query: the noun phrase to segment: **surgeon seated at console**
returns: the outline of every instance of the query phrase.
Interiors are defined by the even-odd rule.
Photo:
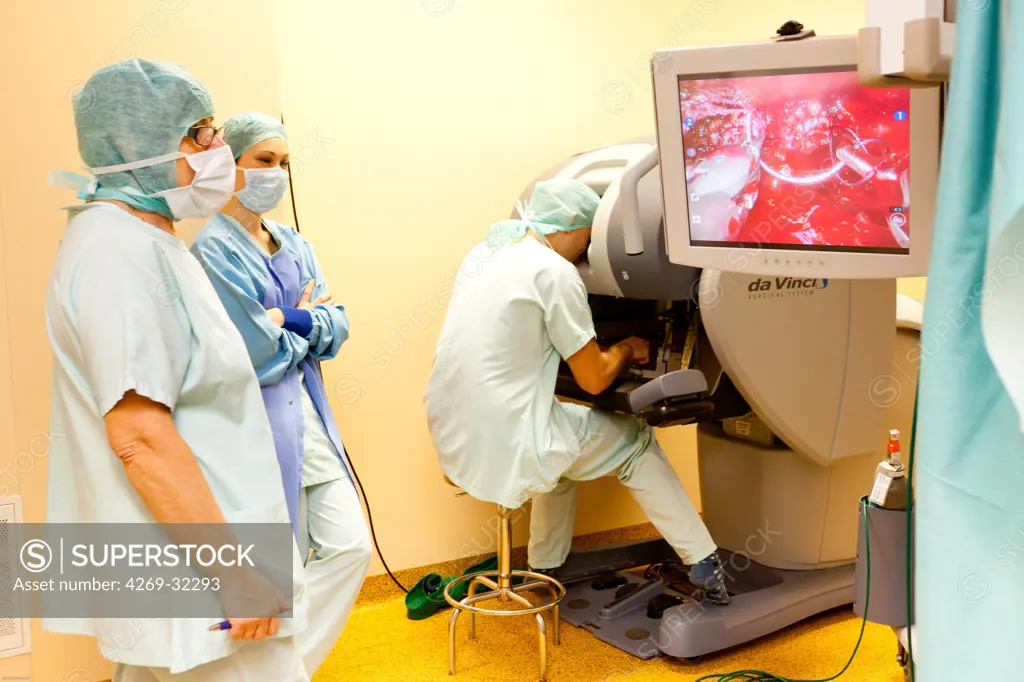
[[[559,401],[554,394],[559,365],[564,357],[581,388],[595,395],[607,390],[626,367],[648,362],[648,342],[632,337],[604,349],[598,346],[586,288],[574,264],[586,251],[600,198],[592,189],[577,180],[555,179],[537,183],[528,208],[519,208],[520,219],[498,222],[462,262],[437,345],[435,359],[424,398],[430,432],[444,472],[452,482],[477,499],[515,510],[532,498],[533,504],[528,553],[531,570],[551,574],[565,562],[570,550],[579,482],[614,475],[628,488],[649,519],[688,567],[688,577],[707,601],[725,606],[729,601],[716,546],[648,425],[635,417]]]

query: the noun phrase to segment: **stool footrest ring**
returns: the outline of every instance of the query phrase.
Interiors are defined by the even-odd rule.
[[[455,600],[451,595],[452,590],[457,586],[483,577],[497,579],[501,576],[500,571],[494,570],[475,573],[458,577],[445,587],[444,596],[446,602],[454,608],[484,615],[499,616],[515,616],[535,614],[552,609],[562,601],[566,594],[565,587],[557,580],[549,576],[529,571],[513,570],[509,572],[509,577],[520,577],[529,578],[533,581],[525,586],[516,586],[503,589],[499,587],[477,595],[489,594],[491,598],[497,598],[509,593],[517,593],[519,589],[527,587],[544,587],[552,589],[555,593],[553,598],[536,607],[525,609],[509,610],[489,609],[473,606],[470,600],[477,601],[473,595],[469,595],[462,601]]]

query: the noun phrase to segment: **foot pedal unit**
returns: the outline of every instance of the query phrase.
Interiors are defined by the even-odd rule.
[[[623,575],[616,573],[607,573],[599,576],[592,581],[591,586],[594,590],[602,591],[620,587],[629,583],[628,579]]]
[[[622,571],[641,566],[678,561],[678,556],[665,539],[659,539],[611,544],[600,548],[570,553],[563,565],[552,571],[552,576],[564,585],[568,585],[581,581],[589,581],[604,574]]]
[[[660,648],[656,645],[661,618],[649,617],[652,602],[664,604],[663,598],[674,599],[665,593],[665,583],[661,577],[646,580],[641,576],[623,573],[613,574],[616,582],[620,580],[625,582],[614,589],[605,586],[613,581],[612,576],[602,576],[600,580],[576,583],[568,588],[561,610],[562,619],[575,626],[585,628],[599,639],[642,659],[650,659],[660,655]],[[606,589],[597,589],[596,584]]]
[[[651,619],[661,619],[666,609],[682,605],[684,600],[679,596],[664,593],[652,599],[647,604],[647,617]]]
[[[592,565],[587,579],[566,585],[567,592],[561,607],[561,618],[573,626],[585,628],[600,640],[644,660],[664,655],[680,658],[694,658],[740,645],[784,628],[812,615],[853,603],[853,565],[807,571],[772,569],[756,563],[744,555],[719,550],[727,587],[732,599],[729,605],[721,606],[700,600],[701,591],[688,583],[684,573],[672,565],[644,572],[619,569],[599,571]],[[648,556],[658,554],[657,548],[648,543],[641,554]],[[661,557],[650,564],[676,560],[671,557]],[[649,565],[634,562],[631,568]]]

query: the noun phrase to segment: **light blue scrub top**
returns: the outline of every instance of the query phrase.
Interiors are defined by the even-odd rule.
[[[436,355],[424,397],[429,429],[444,472],[453,482],[475,498],[516,509],[535,494],[552,490],[565,470],[580,456],[588,438],[587,411],[570,411],[554,397],[559,364],[583,348],[596,335],[585,287],[575,266],[533,238],[529,237],[497,250],[485,241],[475,247],[462,263],[436,348]]]
[[[259,387],[240,334],[227,315],[204,272],[183,242],[110,204],[95,203],[73,211],[48,283],[45,316],[54,356],[46,522],[51,523],[155,523],[154,518],[130,484],[121,463],[108,444],[103,416],[130,390],[170,408],[178,432],[192,450],[219,507],[229,523],[288,523],[288,514],[270,428]],[[207,632],[211,619],[150,618],[136,628],[126,619],[47,619],[42,620],[46,631],[96,636],[102,655],[131,665],[162,667],[177,672],[232,654],[246,644]],[[281,619],[280,637],[304,629],[304,574],[297,550],[293,546],[294,619]]]

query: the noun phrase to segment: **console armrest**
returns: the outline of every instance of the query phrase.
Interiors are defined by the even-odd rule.
[[[633,389],[629,394],[630,407],[633,413],[637,413],[647,407],[660,401],[672,398],[696,395],[707,392],[708,388],[705,376],[701,371],[692,369],[685,369],[666,373],[647,382]]]

